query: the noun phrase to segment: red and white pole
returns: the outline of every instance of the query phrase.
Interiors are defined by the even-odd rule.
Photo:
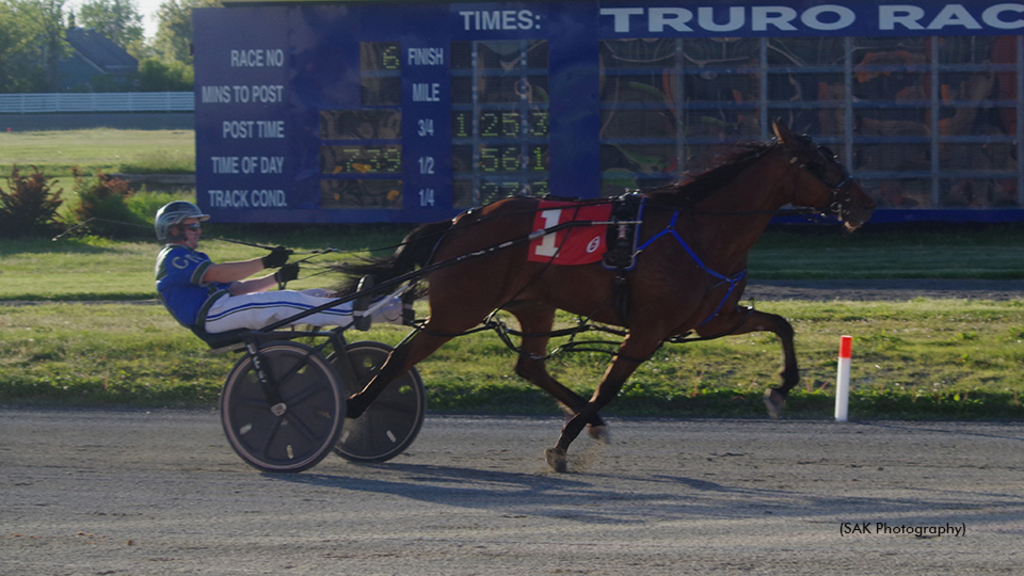
[[[843,335],[841,338],[838,362],[836,382],[835,420],[838,422],[846,422],[848,418],[849,396],[849,385],[852,351],[852,337]]]

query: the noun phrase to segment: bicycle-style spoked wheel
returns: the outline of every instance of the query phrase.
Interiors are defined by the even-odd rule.
[[[323,357],[310,347],[296,342],[278,341],[260,347],[259,360],[273,385],[269,390],[258,378],[253,358],[247,355],[238,362],[229,374],[220,399],[221,420],[229,442],[238,455],[249,464],[261,470],[271,472],[300,472],[317,464],[328,454],[337,441],[345,414],[345,396],[335,371]]]
[[[415,440],[425,417],[426,395],[423,383],[414,367],[405,375],[389,384],[358,419],[345,418],[340,438],[335,447],[335,453],[348,460],[359,462],[377,462],[389,460],[402,452]],[[388,345],[373,341],[361,341],[348,344],[345,350],[354,368],[358,382],[349,382],[342,379],[342,386],[347,397],[361,389],[381,367],[393,348]]]

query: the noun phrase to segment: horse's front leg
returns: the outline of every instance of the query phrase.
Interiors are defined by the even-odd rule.
[[[780,418],[788,394],[799,381],[799,371],[795,352],[794,331],[790,322],[781,316],[758,311],[745,307],[737,307],[729,314],[722,314],[712,322],[698,330],[700,336],[714,336],[729,331],[724,335],[736,335],[761,331],[772,332],[780,339],[783,353],[783,365],[780,372],[781,386],[768,389],[764,396],[764,402],[771,418]],[[737,326],[734,330],[731,326]]]
[[[563,427],[558,441],[555,447],[547,449],[545,455],[548,463],[555,472],[565,472],[567,468],[567,451],[572,442],[577,438],[588,422],[597,417],[600,410],[614,400],[627,380],[642,362],[657,350],[661,340],[648,338],[643,341],[632,332],[620,347],[619,351],[596,388],[590,401],[571,419]]]

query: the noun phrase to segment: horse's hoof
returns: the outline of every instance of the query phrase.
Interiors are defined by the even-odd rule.
[[[770,418],[777,419],[781,417],[785,403],[786,397],[775,389],[767,389],[763,399]]]
[[[565,449],[559,448],[548,448],[545,453],[547,462],[555,472],[562,473],[567,472],[567,454]]]
[[[611,437],[610,430],[605,426],[595,426],[591,425],[588,430],[589,435],[594,439],[600,441],[605,444],[611,444]]]

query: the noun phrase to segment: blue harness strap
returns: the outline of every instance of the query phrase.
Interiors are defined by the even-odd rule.
[[[717,317],[722,308],[747,272],[747,268],[732,276],[726,276],[707,267],[689,245],[684,241],[675,228],[680,211],[675,211],[671,220],[666,227],[638,247],[637,253],[641,252],[655,241],[666,235],[670,235],[675,238],[701,270],[715,278],[721,280],[716,286],[726,283],[730,286],[725,295],[710,316],[700,323],[698,327],[702,326]],[[642,221],[643,204],[641,210],[641,219]]]

